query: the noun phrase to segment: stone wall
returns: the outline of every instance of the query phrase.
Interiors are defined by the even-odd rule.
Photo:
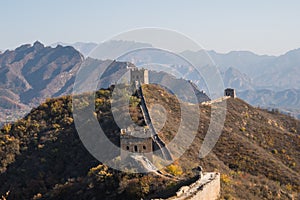
[[[141,84],[149,84],[149,74],[147,69],[142,69],[134,68],[130,70],[130,78],[131,84],[135,84],[135,81],[137,81]]]
[[[219,198],[220,192],[220,175],[218,172],[214,179],[204,185],[203,186],[202,190],[199,190],[196,194],[189,198],[187,199],[192,200],[215,200]]]
[[[152,160],[152,155],[153,149],[152,138],[140,138],[129,136],[121,136],[120,140],[121,152],[121,159],[124,160],[130,155],[130,152],[135,153],[139,153],[143,155],[149,159],[151,162]]]
[[[174,196],[167,199],[165,200],[215,200],[219,199],[220,193],[220,173],[216,173],[212,172],[214,173],[206,173],[199,179],[195,182],[190,185],[181,187],[174,195]]]
[[[236,94],[234,89],[230,88],[226,88],[228,89],[225,89],[224,94],[224,96],[229,96],[233,98],[236,98]]]

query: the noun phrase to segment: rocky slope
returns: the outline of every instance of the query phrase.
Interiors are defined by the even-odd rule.
[[[23,112],[26,113],[32,106],[36,106],[45,99],[70,93],[73,78],[83,59],[82,55],[73,48],[58,46],[56,48],[46,47],[39,42],[36,42],[32,45],[23,45],[12,51],[7,50],[2,54],[0,54],[0,89],[1,93],[0,108],[2,112],[15,112],[15,114],[5,116],[13,119],[18,118],[18,114]],[[1,119],[2,122],[6,119]]]
[[[8,90],[16,95],[21,97],[20,102],[28,104],[38,102],[39,97],[43,98],[48,97],[61,95],[66,93],[71,89],[68,87],[63,88],[71,79],[78,68],[83,58],[81,54],[71,47],[66,47],[58,46],[55,48],[46,47],[39,42],[35,42],[33,46],[29,45],[23,45],[13,51],[7,51],[0,55],[0,70],[1,78],[0,87],[4,90]]]
[[[107,63],[112,63],[108,68],[106,73],[102,81],[104,87],[108,87],[125,70],[129,63],[125,62],[115,62],[90,59],[85,60],[81,53],[80,53],[71,46],[65,46],[65,47],[58,45],[54,48],[50,47],[46,47],[41,43],[37,41],[32,45],[29,44],[23,45],[12,51],[6,51],[0,55],[0,125],[7,121],[13,121],[17,119],[30,111],[30,109],[37,106],[48,98],[56,97],[71,94],[76,75],[83,62],[91,67],[90,71],[91,75],[95,70],[92,66],[100,68],[107,65]]]
[[[57,97],[64,95],[71,94],[76,75],[81,65],[84,65],[86,75],[98,74],[101,69],[107,68],[100,79],[96,77],[99,89],[108,87],[113,83],[118,82],[122,75],[128,71],[127,66],[134,66],[126,61],[122,62],[106,60],[100,60],[89,58],[85,58],[76,50],[70,46],[64,46],[58,45],[54,48],[50,47],[45,47],[41,42],[36,42],[32,45],[28,44],[21,46],[13,51],[5,51],[0,57],[0,125],[17,119],[23,116],[29,112],[31,108],[37,106],[48,98]],[[171,84],[179,84],[178,81],[187,82],[183,80],[179,80],[174,77],[167,78]],[[139,47],[145,44],[134,43],[132,46]],[[199,93],[201,99],[207,99],[206,95]],[[123,42],[120,48],[129,44]],[[81,84],[85,84],[84,81],[90,78],[88,75]],[[117,42],[112,44],[116,46],[121,42]],[[84,46],[81,42],[78,45]],[[94,47],[94,44],[89,45]]]

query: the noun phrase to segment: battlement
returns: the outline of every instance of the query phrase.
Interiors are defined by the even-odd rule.
[[[142,138],[151,137],[151,133],[148,127],[146,126],[144,127],[138,127],[132,128],[134,127],[129,127],[125,129],[121,129],[120,132],[120,137],[123,138],[139,137]]]
[[[151,136],[150,130],[146,128],[133,128],[121,129],[120,139],[121,153],[121,159],[123,160],[127,158],[130,153],[139,153],[145,156],[151,161],[152,161],[153,143]]]
[[[131,84],[135,84],[136,80],[137,81],[141,84],[149,84],[149,74],[148,70],[143,68],[141,69],[134,67],[136,68],[130,68],[130,82]]]
[[[224,95],[224,96],[228,96],[234,98],[236,98],[236,94],[235,90],[231,88],[227,88],[226,90],[225,88]]]

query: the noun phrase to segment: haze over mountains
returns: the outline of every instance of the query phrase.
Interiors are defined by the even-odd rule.
[[[227,54],[220,54],[213,51],[208,51],[208,53],[214,61],[220,68],[222,74],[225,87],[231,87],[236,89],[238,96],[253,105],[269,108],[278,108],[299,117],[299,111],[300,81],[299,77],[300,73],[300,49],[296,49],[288,52],[286,54],[279,56],[265,56],[257,55],[251,52],[241,51],[231,52]],[[198,54],[203,54],[203,52],[188,52],[187,57],[192,57]]]
[[[99,82],[99,87],[108,88],[112,83],[116,83],[126,71],[128,71],[127,67],[133,65],[127,61],[119,62],[107,60],[100,60],[89,58],[85,59],[83,55],[73,47],[57,45],[53,48],[48,46],[46,47],[41,43],[37,41],[33,45],[27,44],[21,46],[12,51],[8,50],[0,55],[0,125],[5,122],[14,121],[29,112],[31,108],[35,107],[48,98],[58,97],[67,94],[71,94],[73,90],[73,85],[77,73],[84,60],[84,67],[88,67],[88,75],[93,74],[97,74],[97,68],[103,68],[108,66],[107,70]],[[164,74],[160,78],[164,77],[172,84],[177,82],[175,77]],[[87,49],[94,45],[90,43],[88,44],[76,43],[78,48]],[[208,99],[206,95],[201,93],[196,92],[199,99]],[[129,43],[124,42],[122,46],[128,46]],[[84,81],[91,77],[87,77],[81,84],[85,85]],[[135,47],[141,46],[138,44],[130,46]]]
[[[86,56],[98,45],[95,43],[90,42],[86,43],[82,42],[78,42],[70,44],[68,43],[59,42],[49,45],[54,48],[58,45],[65,46],[71,46],[73,47],[85,56]]]
[[[47,97],[53,97],[70,93],[74,79],[74,75],[83,59],[96,47],[97,43],[87,43],[79,42],[72,44],[58,43],[51,45],[56,48],[46,47],[38,41],[33,46],[29,45],[23,45],[13,51],[6,51],[0,54],[0,84],[1,96],[0,102],[2,108],[12,107],[13,104],[15,108],[29,109],[28,104],[37,105],[36,103]],[[199,66],[203,67],[207,65],[207,53],[211,58],[217,64],[221,72],[225,87],[235,88],[239,97],[253,105],[268,108],[278,108],[282,111],[300,117],[300,101],[298,100],[300,95],[300,79],[298,78],[300,74],[300,49],[296,49],[279,56],[258,55],[247,51],[235,51],[225,54],[218,53],[214,51],[203,51],[203,50],[196,52],[186,51],[179,54],[191,60]],[[170,65],[181,73],[185,79],[190,79],[201,89],[206,90],[205,83],[194,76],[195,72],[190,66],[182,68],[180,61],[153,51],[151,57],[147,56],[152,52],[143,53],[142,51],[137,55],[144,58],[150,63],[152,58],[157,62]],[[127,41],[111,41],[102,45],[100,49],[113,49],[118,52],[125,52],[133,49],[148,48],[152,46],[150,44]],[[96,52],[104,56],[109,57],[109,53],[103,52]],[[143,65],[143,60],[137,62],[139,65]],[[39,81],[37,77],[43,77]],[[32,65],[36,66],[29,70]],[[190,69],[188,71],[182,69]]]
[[[30,109],[37,106],[48,98],[58,97],[64,95],[72,93],[76,75],[82,63],[85,59],[81,53],[70,46],[64,46],[58,45],[54,48],[50,47],[46,47],[41,43],[37,41],[33,45],[27,44],[19,47],[12,51],[6,51],[2,54],[0,54],[0,89],[1,93],[0,98],[0,125],[6,121],[13,121],[21,117],[30,111]],[[89,63],[90,66],[89,71],[92,75],[94,71],[93,66],[99,67],[108,65],[106,63],[111,63],[109,68],[113,74],[115,72],[122,73],[130,63],[122,62],[116,62],[87,59],[85,63]],[[114,74],[115,77],[111,77],[109,72],[103,79],[103,87],[109,87],[118,74]]]
[[[277,91],[288,89],[300,89],[300,80],[298,79],[300,71],[299,62],[300,64],[300,49],[296,49],[290,51],[283,55],[279,56],[258,55],[248,51],[234,51],[224,54],[213,51],[204,51],[202,50],[197,52],[189,51],[181,52],[180,54],[191,60],[196,62],[200,66],[206,65],[205,60],[200,60],[205,56],[206,52],[218,66],[224,75],[225,77],[225,86],[237,88],[238,90],[257,89],[269,89]],[[150,47],[153,45],[149,44],[126,41],[111,41],[100,45],[105,45],[114,50],[117,47],[125,52],[133,49]],[[85,55],[87,55],[87,50],[91,50],[96,47],[96,43],[76,43],[72,44],[63,44],[66,45],[70,45]],[[235,77],[232,79],[240,79],[235,81],[228,77]],[[160,58],[156,55],[156,59],[164,59]]]
[[[257,54],[247,51],[234,51],[224,54],[213,51],[207,51],[201,50],[197,52],[189,51],[189,50],[179,53],[181,55],[197,64],[198,66],[203,67],[209,63],[207,60],[207,53],[219,68],[224,82],[224,86],[227,87],[236,88],[238,96],[253,105],[268,108],[278,108],[282,111],[289,113],[300,118],[300,104],[298,98],[300,95],[300,81],[299,77],[300,73],[300,49],[294,49],[280,56],[257,55]],[[148,48],[152,45],[143,43],[124,41],[111,41],[105,44],[109,48],[116,49],[121,52],[124,52],[139,48]],[[201,88],[205,88],[202,81],[193,79],[194,70],[189,72],[181,71],[180,66],[176,66],[173,64],[179,61],[170,61],[170,59],[166,59],[166,55],[162,55],[156,54],[154,57],[156,62],[173,65],[174,68],[183,74],[185,78],[189,79],[196,83]],[[148,56],[148,62],[151,62]],[[141,54],[138,56],[146,56]],[[139,64],[143,64],[142,60]]]
[[[179,53],[181,55],[197,64],[200,67],[204,67],[212,62],[207,60],[207,53],[219,68],[224,82],[224,86],[227,87],[236,88],[238,96],[253,105],[268,108],[278,108],[282,111],[289,113],[299,118],[300,116],[300,109],[299,97],[300,81],[299,77],[300,73],[300,49],[294,49],[280,56],[257,55],[257,54],[247,51],[234,51],[224,54],[218,53],[214,51],[206,51],[202,50],[197,52],[187,51]],[[196,79],[194,75],[195,72],[192,68],[188,71],[182,71],[182,69],[178,60],[174,60],[169,63],[172,59],[166,58],[166,55],[161,54],[157,54],[153,56],[155,62],[170,64],[184,76],[184,78],[189,79],[198,84],[199,88],[205,89],[205,83]],[[123,41],[113,41],[113,46],[117,46],[117,43],[122,43],[122,51],[135,49],[131,46],[137,42],[127,43],[127,49]],[[144,56],[147,62],[151,62],[150,57],[141,54],[138,56]],[[142,44],[138,47],[149,47],[149,44]],[[139,64],[143,64],[142,60]],[[183,69],[189,68],[188,66]]]

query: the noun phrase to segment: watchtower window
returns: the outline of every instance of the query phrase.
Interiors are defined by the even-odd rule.
[[[138,148],[136,144],[134,147],[134,151],[137,152],[138,150]]]
[[[126,150],[129,150],[129,146],[126,146]]]

